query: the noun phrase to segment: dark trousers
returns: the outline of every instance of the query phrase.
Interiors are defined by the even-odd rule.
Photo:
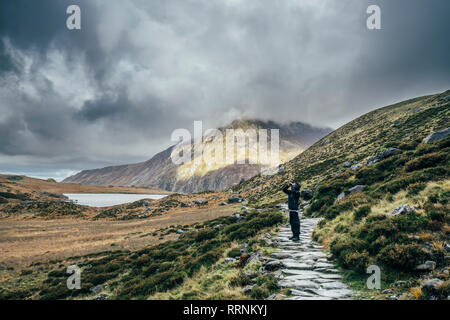
[[[300,223],[299,216],[297,211],[290,211],[289,215],[290,219],[290,223],[292,232],[294,237],[298,237],[300,233]]]

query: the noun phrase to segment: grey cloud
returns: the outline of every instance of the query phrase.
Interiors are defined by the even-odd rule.
[[[70,31],[65,28],[65,8],[74,1],[64,0],[33,1],[19,0],[5,0],[0,3],[0,84],[0,133],[0,170],[13,167],[50,169],[79,169],[146,159],[171,143],[169,139],[173,129],[181,127],[191,128],[193,120],[204,120],[204,127],[222,125],[240,115],[280,121],[298,120],[318,125],[336,127],[374,108],[411,97],[445,90],[450,87],[450,43],[448,39],[450,3],[445,0],[377,0],[271,1],[204,0],[166,1],[130,0],[126,1],[78,0],[82,13],[82,31]],[[379,4],[382,11],[382,30],[370,31],[365,28],[366,9],[369,4]],[[15,157],[26,157],[18,162]]]

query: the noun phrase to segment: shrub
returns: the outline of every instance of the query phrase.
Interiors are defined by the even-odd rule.
[[[417,183],[410,185],[407,187],[408,195],[416,195],[420,192],[424,190],[426,188],[426,184],[424,183]]]
[[[417,265],[423,262],[427,257],[426,252],[417,244],[391,244],[382,249],[377,256],[379,260],[388,265],[395,268],[407,271],[411,270]]]
[[[430,153],[432,154],[427,154],[409,161],[410,162],[407,162],[405,166],[405,171],[410,172],[426,168],[434,167],[439,165],[445,163],[447,159],[446,155],[442,153]]]
[[[432,220],[438,221],[441,222],[445,222],[446,218],[446,216],[445,212],[443,212],[435,210],[431,210],[428,214],[429,218]]]
[[[371,211],[371,207],[369,206],[363,206],[359,208],[354,212],[354,218],[357,220],[363,219],[361,218],[368,216]]]
[[[342,257],[342,263],[345,268],[351,269],[359,273],[365,273],[366,269],[369,264],[369,256],[368,252],[365,250],[361,252],[349,252]]]
[[[249,275],[248,275],[242,271],[240,271],[235,277],[231,278],[229,284],[233,287],[242,287],[250,284],[252,281]]]
[[[241,253],[239,248],[233,248],[235,249],[231,249],[228,253],[228,257],[240,257]]]
[[[340,237],[336,239],[331,243],[330,247],[331,253],[337,257],[339,257],[343,251],[348,251],[352,252],[357,251],[362,251],[367,245],[365,241],[359,239],[346,237],[344,236],[345,237]]]
[[[332,220],[339,215],[340,212],[337,206],[332,206],[328,208],[325,213],[325,218],[328,220]]]
[[[195,240],[196,242],[200,242],[214,238],[217,234],[217,229],[210,228],[206,228],[203,230],[199,231],[196,235]]]

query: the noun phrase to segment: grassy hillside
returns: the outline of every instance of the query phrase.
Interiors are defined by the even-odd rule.
[[[310,188],[313,192],[313,198],[305,211],[307,215],[325,217],[314,233],[315,240],[321,241],[333,254],[340,266],[347,270],[348,281],[359,280],[368,277],[365,273],[367,265],[375,264],[382,267],[384,286],[406,298],[426,298],[428,293],[421,291],[420,286],[424,279],[437,278],[444,281],[436,295],[445,299],[449,293],[449,229],[450,167],[450,137],[426,144],[422,140],[431,133],[446,129],[450,122],[450,90],[441,94],[417,98],[373,111],[345,125],[321,140],[306,151],[285,165],[284,171],[272,177],[257,176],[235,188],[247,196],[251,204],[258,207],[267,207],[286,200],[280,189],[286,182],[294,180],[302,182],[302,188]],[[416,266],[432,260],[436,265],[430,268],[419,271]],[[403,205],[407,208],[402,214],[390,216],[391,212]],[[372,156],[389,155],[373,163]],[[399,287],[394,284],[399,280],[406,280]],[[360,185],[356,190],[351,188]]]
[[[260,236],[283,221],[282,214],[275,212],[253,213],[224,217],[183,227],[184,233],[177,239],[134,251],[120,250],[75,257],[67,259],[50,261],[46,263],[35,263],[19,272],[12,269],[6,270],[0,278],[0,300],[7,299],[87,299],[97,297],[97,299],[152,299],[156,298],[207,299],[227,299],[264,298],[277,289],[273,275],[255,272],[261,265],[257,263],[247,263],[251,255],[260,250],[265,242]],[[66,285],[67,276],[66,267],[75,264],[82,268],[81,290],[69,290]],[[254,289],[244,292],[244,286],[250,283],[259,283]],[[231,263],[224,259],[236,257],[236,261]],[[241,252],[241,245],[245,242],[245,253]],[[176,232],[170,228],[160,232]]]

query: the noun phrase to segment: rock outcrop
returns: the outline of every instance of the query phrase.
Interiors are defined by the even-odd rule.
[[[450,134],[450,127],[447,128],[441,131],[435,132],[426,137],[423,142],[426,144],[430,143],[434,141],[440,140],[446,137]]]

